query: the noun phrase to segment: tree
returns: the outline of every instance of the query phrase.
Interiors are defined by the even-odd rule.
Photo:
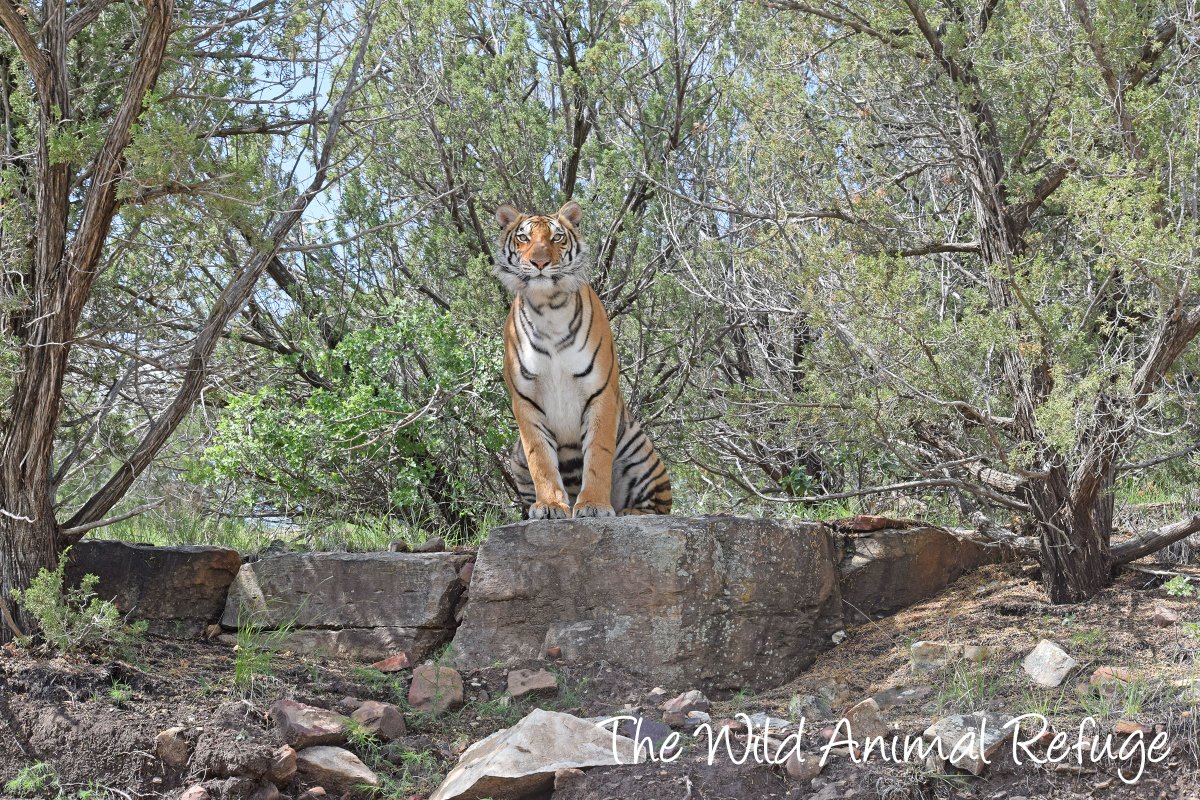
[[[0,0],[0,22],[9,40],[0,54],[6,127],[1,236],[6,261],[2,331],[15,364],[0,430],[0,604],[4,617],[1,640],[31,624],[10,602],[12,590],[25,587],[40,568],[53,569],[59,552],[90,530],[113,521],[109,514],[185,420],[208,381],[213,354],[290,232],[337,172],[335,145],[352,96],[358,90],[374,12],[366,12],[357,32],[343,33],[339,48],[320,11],[307,32],[291,23],[291,10],[268,2],[240,7],[202,3],[177,9],[173,0],[145,0],[141,13],[105,2],[83,4],[69,14],[64,0],[48,0],[33,12]],[[150,370],[175,381],[111,463],[86,457],[98,428],[112,414],[124,378],[102,393],[79,372],[96,356],[78,343],[90,335],[97,350],[115,352],[132,331],[123,320],[116,331],[93,327],[104,316],[95,287],[146,255],[143,230],[180,221],[174,198],[207,197],[247,225],[244,207],[237,207],[254,189],[255,155],[271,152],[271,134],[302,132],[273,153],[279,164],[290,148],[296,167],[306,167],[311,178],[276,199],[275,209],[248,224],[248,240],[210,298],[201,293],[170,299],[135,295],[137,312],[170,329],[187,320],[183,364],[150,363]],[[251,75],[258,59],[281,48],[293,73],[289,90],[271,100],[241,99],[235,92],[260,78]],[[303,76],[319,87],[314,60],[296,49],[297,39],[323,38],[345,61],[331,61],[341,88],[328,108]],[[211,273],[204,263],[178,265],[177,276],[198,288]],[[84,500],[68,505],[63,493],[84,463],[99,473],[75,482]],[[55,459],[64,426],[77,429],[76,447]],[[63,420],[68,400],[91,406],[80,418]],[[135,346],[129,375],[140,373],[149,353]],[[248,159],[229,140],[245,138]],[[193,311],[182,317],[171,304],[176,300]],[[206,230],[203,223],[188,228],[197,239]],[[307,95],[311,108],[294,106]],[[208,235],[220,226],[207,221]],[[157,255],[170,263],[171,251]]]
[[[1194,516],[1132,543],[1110,547],[1117,475],[1166,463],[1195,449],[1179,436],[1195,435],[1194,350],[1188,349],[1200,331],[1196,216],[1191,187],[1197,175],[1197,141],[1188,110],[1196,108],[1192,39],[1185,11],[1148,4],[1101,5],[1100,12],[1077,0],[1066,18],[1057,4],[958,3],[848,4],[777,1],[754,42],[763,67],[747,69],[742,148],[719,188],[703,195],[680,191],[689,203],[746,222],[741,237],[758,239],[740,306],[746,315],[802,317],[826,334],[809,352],[809,394],[859,432],[846,437],[887,455],[889,471],[911,476],[895,484],[819,494],[780,492],[789,501],[814,502],[891,489],[950,488],[968,513],[997,530],[996,512],[1014,515],[1039,540],[1043,580],[1052,602],[1080,602],[1108,583],[1112,566],[1200,529]],[[710,268],[697,289],[715,296],[723,286]],[[779,258],[800,268],[793,273],[778,268]],[[1129,454],[1159,448],[1140,462]]]

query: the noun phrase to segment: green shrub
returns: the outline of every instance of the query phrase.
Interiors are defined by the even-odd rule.
[[[100,578],[92,574],[85,575],[77,588],[64,588],[64,572],[69,550],[63,553],[55,570],[40,569],[26,590],[14,591],[14,598],[37,622],[41,634],[48,645],[61,652],[72,653],[95,649],[122,649],[131,645],[145,632],[148,623],[141,621],[129,625],[114,604],[97,596],[94,590]]]

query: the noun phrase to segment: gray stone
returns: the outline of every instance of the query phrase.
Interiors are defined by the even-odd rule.
[[[460,707],[464,701],[464,688],[461,676],[454,668],[425,664],[414,669],[407,697],[409,706],[415,711],[435,714]]]
[[[349,751],[339,747],[321,745],[305,748],[297,753],[297,771],[311,782],[341,790],[350,790],[361,785],[378,786],[380,782],[378,776],[355,755]]]
[[[812,753],[805,753],[794,749],[789,755],[785,763],[785,770],[789,777],[805,785],[821,774],[822,768],[820,755]]]
[[[677,727],[683,725],[692,711],[707,711],[710,706],[709,700],[698,690],[690,690],[662,704],[663,720],[666,724]]]
[[[284,786],[288,784],[297,771],[296,752],[294,748],[285,744],[273,751],[272,760],[265,777],[278,786]]]
[[[634,762],[634,742],[594,724],[567,714],[536,709],[512,727],[496,732],[467,749],[430,800],[455,800],[471,798],[491,798],[495,800],[513,800],[553,789],[556,772]],[[614,748],[620,760],[614,759]]]
[[[1043,639],[1024,659],[1023,668],[1036,684],[1050,688],[1058,687],[1078,665],[1077,661],[1070,656],[1058,645],[1052,641]]]
[[[519,698],[527,695],[544,696],[551,696],[558,693],[558,685],[556,675],[544,669],[535,670],[525,669],[510,671],[507,676],[507,690],[509,695],[514,698]]]
[[[331,745],[344,743],[347,739],[347,721],[344,716],[328,710],[303,704],[288,698],[276,702],[270,709],[270,717],[284,742],[298,750],[317,745]]]
[[[871,697],[855,705],[846,713],[845,718],[850,728],[849,737],[862,744],[865,738],[887,738],[890,733],[890,727],[883,718],[878,703]]]
[[[113,601],[121,613],[135,620],[146,620],[151,631],[157,634],[189,638],[202,635],[208,625],[220,616],[228,590],[241,566],[240,555],[234,550],[220,547],[200,546],[157,547],[117,541],[85,539],[72,546],[65,570],[65,584],[76,587],[85,574],[96,574],[99,580],[95,591],[100,598]]]
[[[252,624],[270,629],[289,627],[295,629],[282,645],[297,652],[324,652],[331,655],[375,661],[405,650],[415,659],[425,658],[453,636],[455,607],[464,588],[457,575],[470,556],[451,553],[374,553],[295,553],[266,558],[244,565],[230,589],[221,622],[227,629]]]
[[[156,755],[167,765],[177,769],[183,767],[187,762],[190,756],[190,748],[185,736],[186,729],[180,726],[176,726],[162,731],[156,736]]]
[[[353,720],[361,726],[363,730],[378,737],[384,741],[391,741],[406,735],[407,731],[403,714],[399,708],[393,704],[376,701],[365,701],[351,715]]]
[[[539,657],[556,646],[567,663],[608,660],[652,682],[695,685],[706,691],[775,687],[793,678],[831,645],[830,636],[844,626],[829,530],[815,523],[722,517],[645,516],[599,519],[523,522],[495,529],[481,548],[474,571],[466,617],[454,640],[458,666],[470,669]]]
[[[828,719],[832,716],[832,709],[829,703],[825,698],[814,695],[799,695],[793,697],[789,703],[788,713],[791,720],[797,722],[802,718],[809,722]]]
[[[998,548],[989,548],[958,537],[943,528],[926,526],[903,529],[889,529],[845,535],[842,540],[841,589],[846,620],[857,622],[880,617],[932,597],[963,574],[980,566],[1001,561],[1005,554]]]
[[[929,671],[940,669],[961,658],[963,654],[963,645],[934,641],[919,641],[913,643],[910,648],[910,656],[913,669]]]
[[[1014,732],[1013,726],[1006,725],[1012,718],[1004,715],[977,713],[966,715],[954,715],[942,718],[925,730],[924,736],[927,740],[940,742],[940,751],[954,766],[968,771],[977,776],[981,775],[992,759]]]

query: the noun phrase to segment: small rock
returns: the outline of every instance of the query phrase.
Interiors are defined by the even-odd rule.
[[[1172,610],[1163,606],[1156,606],[1153,613],[1152,620],[1154,624],[1158,627],[1166,628],[1175,625],[1179,622],[1180,618],[1178,614]]]
[[[278,788],[272,783],[268,781],[263,781],[250,797],[249,800],[279,800],[282,796]]]
[[[388,548],[390,552],[399,552],[401,553],[410,552],[411,548],[408,542],[404,540],[395,540],[390,543]]]
[[[923,732],[925,739],[941,742],[941,753],[945,753],[953,765],[977,776],[981,775],[994,755],[1013,734],[1013,727],[1007,725],[1011,718],[1003,715],[977,713],[967,715],[954,715],[942,718]]]
[[[219,624],[211,623],[206,626],[205,631],[205,640],[212,640],[218,638],[223,633],[223,629]]]
[[[271,763],[265,777],[278,786],[285,786],[290,782],[297,770],[295,749],[288,745],[282,745],[274,751]]]
[[[916,704],[933,693],[932,687],[923,685],[915,686],[897,686],[885,689],[872,696],[882,712],[898,706]]]
[[[359,698],[351,696],[343,696],[336,704],[337,708],[344,713],[349,714],[358,709],[365,701]]]
[[[562,657],[562,649],[558,646],[551,646],[546,649],[546,657],[552,659],[556,660]]]
[[[403,714],[399,708],[393,704],[376,701],[365,701],[352,715],[352,719],[356,722],[367,732],[376,736],[385,741],[391,741],[406,735],[407,731]]]
[[[446,547],[445,541],[443,537],[433,537],[412,548],[414,553],[437,553],[445,551]]]
[[[372,664],[371,667],[379,672],[388,673],[398,672],[409,668],[410,664],[410,660],[409,655],[405,652],[399,652]]]
[[[1036,684],[1050,688],[1058,687],[1078,665],[1077,661],[1070,656],[1058,645],[1050,640],[1042,639],[1034,649],[1024,658],[1023,667]]]
[[[668,693],[663,687],[655,687],[649,691],[647,696],[649,701],[654,702],[666,697]]]
[[[684,725],[685,729],[689,730],[693,730],[711,722],[711,716],[706,712],[695,710],[688,712]]]
[[[927,671],[942,668],[963,655],[963,645],[934,641],[919,641],[912,644],[910,648],[910,657],[913,668]]]
[[[635,715],[635,718],[622,720],[617,729],[618,736],[623,736],[636,742],[650,741],[655,750],[674,732],[671,727],[661,722]]]
[[[832,709],[825,699],[814,695],[799,695],[791,697],[788,712],[792,721],[798,721],[802,719],[808,721],[829,719],[832,714]]]
[[[680,726],[684,724],[690,711],[707,711],[711,705],[709,701],[699,690],[690,690],[664,703],[661,707],[664,713],[663,720],[667,725]]]
[[[821,756],[810,753],[804,753],[794,750],[785,761],[785,769],[789,777],[803,784],[810,782],[822,773]]]
[[[737,719],[730,719],[726,718],[719,721],[715,727],[714,733],[718,733],[723,729],[727,728],[732,733],[740,733],[745,731],[746,727],[744,723]]]
[[[180,800],[209,800],[210,795],[207,789],[199,785],[193,785],[184,791],[180,796]]]
[[[557,769],[554,775],[554,780],[553,787],[554,791],[562,791],[572,784],[582,779],[585,774],[583,770],[576,768]]]
[[[299,796],[298,800],[323,800],[327,794],[324,788],[320,786],[313,786]]]
[[[756,733],[781,730],[791,726],[791,721],[771,716],[763,712],[757,712],[748,716],[748,718]]]
[[[459,707],[463,704],[463,695],[464,689],[461,675],[453,668],[427,664],[414,668],[408,694],[409,707],[419,712],[438,713]]]
[[[981,663],[990,660],[994,654],[991,648],[985,645],[965,645],[963,648],[963,658],[968,661],[975,663]]]
[[[176,726],[162,731],[156,735],[156,753],[159,759],[169,766],[175,768],[182,768],[190,758],[189,745],[184,736],[186,729],[180,726]]]
[[[1151,726],[1129,721],[1121,720],[1114,724],[1113,730],[1115,734],[1123,736],[1129,736],[1139,733],[1144,736],[1148,736],[1154,733],[1155,729]]]
[[[307,779],[337,789],[348,790],[360,785],[379,786],[379,778],[374,772],[364,765],[360,759],[349,751],[339,747],[327,746],[316,746],[303,749],[297,753],[297,771]]]
[[[838,630],[831,636],[831,640],[834,645],[837,645],[844,641],[847,637],[847,634],[845,630]]]
[[[528,669],[511,670],[507,676],[507,690],[509,695],[515,699],[526,695],[551,696],[558,692],[558,685],[556,676],[547,670],[543,669],[534,670]]]
[[[238,640],[236,635],[231,633],[222,633],[216,637],[216,641],[221,644],[228,646],[234,646],[238,645]]]
[[[270,716],[285,742],[298,750],[317,745],[331,745],[344,743],[347,739],[346,718],[329,710],[306,705],[290,699],[277,701],[270,709]]]
[[[850,687],[843,681],[838,680],[827,683],[818,687],[817,693],[827,701],[831,708],[837,708],[842,706],[850,699]]]
[[[458,578],[461,583],[469,587],[472,578],[475,565],[473,561],[469,561],[460,568],[458,572]]]
[[[886,739],[890,733],[890,727],[883,719],[879,705],[874,699],[868,698],[855,705],[846,713],[845,718],[850,728],[849,737],[861,743],[866,737],[875,738],[881,737]]]
[[[1120,692],[1124,686],[1134,680],[1133,674],[1125,668],[1112,666],[1102,666],[1094,671],[1089,681],[1089,686],[1101,696],[1110,697]]]

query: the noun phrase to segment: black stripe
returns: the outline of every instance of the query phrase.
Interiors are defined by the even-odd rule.
[[[635,505],[639,505],[657,497],[660,492],[671,487],[668,479],[644,490],[635,502]]]
[[[526,343],[537,352],[547,356],[550,355],[549,351],[533,342],[532,338],[527,338],[525,343]],[[527,332],[530,337],[534,337],[541,338],[539,334],[526,328],[526,322],[524,313],[522,311],[521,318],[521,328]]]
[[[626,464],[621,472],[620,477],[624,478],[632,468],[639,466],[649,460],[653,454],[653,451],[648,451],[640,460]]]
[[[614,460],[620,459],[633,444],[646,438],[644,431],[638,429],[634,437],[631,438],[615,455]]]
[[[518,362],[520,375],[523,378],[531,381],[536,379],[537,375],[528,370],[520,356],[520,348],[514,348],[514,354]]]
[[[580,348],[581,352],[585,348],[590,335],[595,316],[595,311],[591,308],[592,304],[589,300],[588,304],[590,312],[587,330],[583,338],[583,342]]]
[[[559,467],[560,475],[564,475],[578,470],[583,467],[583,457],[574,457],[560,462]]]
[[[628,492],[629,496],[633,496],[636,490],[640,493],[640,489],[644,484],[648,484],[649,482],[666,476],[666,471],[665,466],[659,461],[659,468],[652,472],[648,473],[635,482],[629,485]]]
[[[520,398],[528,403],[541,414],[545,417],[545,413],[541,406],[532,399],[524,394],[518,389],[514,388],[514,390]]]
[[[533,338],[540,339],[544,338],[543,334],[537,331],[527,313],[525,308],[525,304],[523,301],[519,310],[523,322],[528,324],[528,331]]]
[[[577,308],[568,327],[568,331],[566,335],[556,343],[556,348],[560,351],[564,349],[571,343],[577,335],[582,323],[582,292],[577,294]]]
[[[573,373],[573,378],[581,378],[585,377],[591,373],[594,367],[599,350],[602,346],[602,342],[599,342],[591,357],[588,367],[584,370],[577,373]]]
[[[593,401],[603,393],[611,382],[613,373],[615,370],[615,360],[604,384],[587,399],[581,413],[580,421],[582,426],[588,409]]]
[[[561,302],[556,304],[553,297],[550,300],[549,304],[550,308],[554,310],[558,310],[564,307],[569,300],[569,296],[564,292],[558,293],[564,296]]]

